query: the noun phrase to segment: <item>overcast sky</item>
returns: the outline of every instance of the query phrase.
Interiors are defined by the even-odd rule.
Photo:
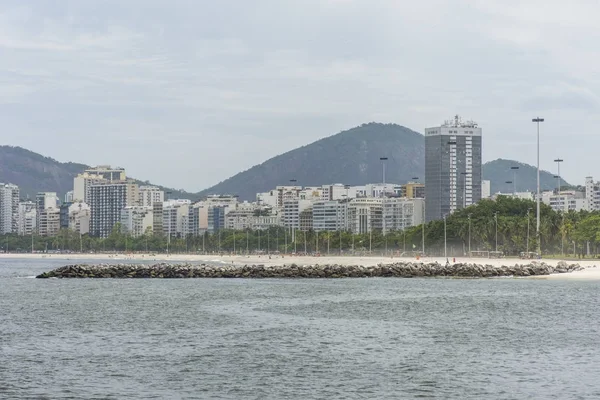
[[[369,121],[398,123],[420,132],[457,113],[482,125],[484,137],[484,160],[509,157],[535,165],[535,127],[530,118],[542,115],[541,167],[555,171],[554,158],[564,158],[561,171],[568,182],[583,183],[585,175],[600,177],[598,120],[599,116],[600,8],[599,1],[523,1],[281,0],[187,0],[60,0],[3,0],[0,4],[0,125],[4,144],[22,146],[58,160],[124,166],[130,176],[191,191],[201,190],[275,155]]]

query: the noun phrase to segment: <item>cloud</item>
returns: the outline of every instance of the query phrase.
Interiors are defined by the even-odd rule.
[[[395,122],[420,131],[458,113],[478,121],[484,127],[486,158],[514,158],[530,162],[532,151],[522,133],[529,132],[531,115],[552,113],[552,122],[545,126],[546,147],[563,147],[566,158],[580,162],[563,165],[567,179],[576,182],[595,172],[595,162],[580,148],[566,149],[560,138],[567,126],[579,126],[571,136],[574,143],[579,135],[589,142],[588,149],[600,144],[595,137],[598,83],[595,70],[600,58],[595,17],[600,5],[586,1],[568,3],[532,1],[427,1],[407,3],[390,0],[361,1],[343,0],[284,2],[278,0],[234,1],[143,0],[117,1],[39,0],[34,3],[6,0],[0,4],[0,122],[8,133],[5,143],[24,146],[56,158],[91,163],[115,163],[126,167],[138,177],[197,191],[277,154],[367,121]],[[63,137],[70,137],[68,146],[63,145]]]

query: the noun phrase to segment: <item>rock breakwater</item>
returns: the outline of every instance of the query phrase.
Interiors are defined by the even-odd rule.
[[[130,264],[78,264],[65,266],[40,274],[36,278],[355,278],[378,277],[443,277],[476,278],[541,276],[556,273],[566,273],[585,269],[578,264],[568,264],[563,261],[554,266],[541,262],[534,261],[526,264],[496,266],[487,264],[463,263],[448,264],[432,263],[398,262],[373,266],[329,264],[325,265],[300,265],[296,264],[276,265],[234,265],[220,266],[201,264],[176,264],[160,263],[152,265]]]

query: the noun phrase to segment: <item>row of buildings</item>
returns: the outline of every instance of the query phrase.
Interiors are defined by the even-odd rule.
[[[425,130],[425,184],[419,182],[371,184],[356,186],[337,184],[306,187],[293,185],[279,186],[269,191],[257,194],[254,202],[240,201],[237,197],[228,195],[214,195],[195,202],[184,199],[168,199],[168,194],[157,187],[140,185],[127,177],[124,169],[100,166],[86,170],[74,178],[73,188],[60,203],[56,193],[39,192],[34,200],[20,201],[19,187],[9,184],[0,184],[0,233],[37,234],[47,236],[56,235],[62,228],[98,237],[107,237],[116,229],[135,237],[150,233],[170,237],[214,233],[224,229],[265,229],[271,226],[281,226],[295,230],[335,231],[345,230],[357,233],[366,233],[376,230],[385,232],[402,230],[428,221],[439,220],[490,195],[490,182],[482,180],[482,129],[473,121],[464,122],[457,116],[441,125]],[[600,184],[588,176],[584,192],[564,191],[545,192],[540,196],[542,201],[558,211],[581,210],[600,210]],[[534,195],[528,192],[506,194],[534,200]]]
[[[579,190],[570,189],[568,190],[561,190],[559,186],[555,190],[547,191],[540,192],[540,201],[549,206],[555,211],[559,212],[580,211],[600,211],[600,182],[594,181],[593,177],[589,176],[585,178],[585,186]],[[492,198],[499,196],[506,196],[529,200],[535,200],[536,194],[528,191],[526,192],[500,193],[495,193]]]
[[[424,183],[410,182],[403,185],[391,184],[370,184],[362,186],[349,186],[338,184],[311,187],[291,186],[279,186],[267,192],[257,194],[255,202],[241,201],[234,195],[214,195],[195,202],[185,199],[168,199],[165,192],[154,186],[141,186],[126,177],[124,169],[101,166],[84,171],[74,178],[73,190],[66,194],[62,203],[55,192],[39,192],[33,200],[20,200],[18,186],[8,184],[0,186],[0,230],[2,234],[15,233],[22,235],[38,234],[44,236],[55,236],[62,228],[98,237],[108,237],[115,228],[135,237],[150,233],[170,237],[214,233],[224,229],[266,229],[271,226],[281,226],[296,230],[334,231],[342,229],[362,234],[374,230],[393,231],[421,224],[424,218]]]

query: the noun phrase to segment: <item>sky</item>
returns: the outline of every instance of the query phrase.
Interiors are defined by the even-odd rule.
[[[600,31],[596,24],[600,9],[599,1],[437,0],[252,0],[96,0],[3,0],[0,4],[0,124],[3,144],[21,146],[58,160],[125,167],[129,176],[176,188],[197,192],[281,153],[369,121],[396,123],[420,132],[457,114],[478,122],[484,131],[483,161],[503,158],[536,164],[536,127],[530,120],[537,115],[546,119],[541,125],[541,168],[556,172],[555,158],[562,158],[561,175],[570,183],[583,183],[585,176],[600,176],[596,154],[599,147]]]

